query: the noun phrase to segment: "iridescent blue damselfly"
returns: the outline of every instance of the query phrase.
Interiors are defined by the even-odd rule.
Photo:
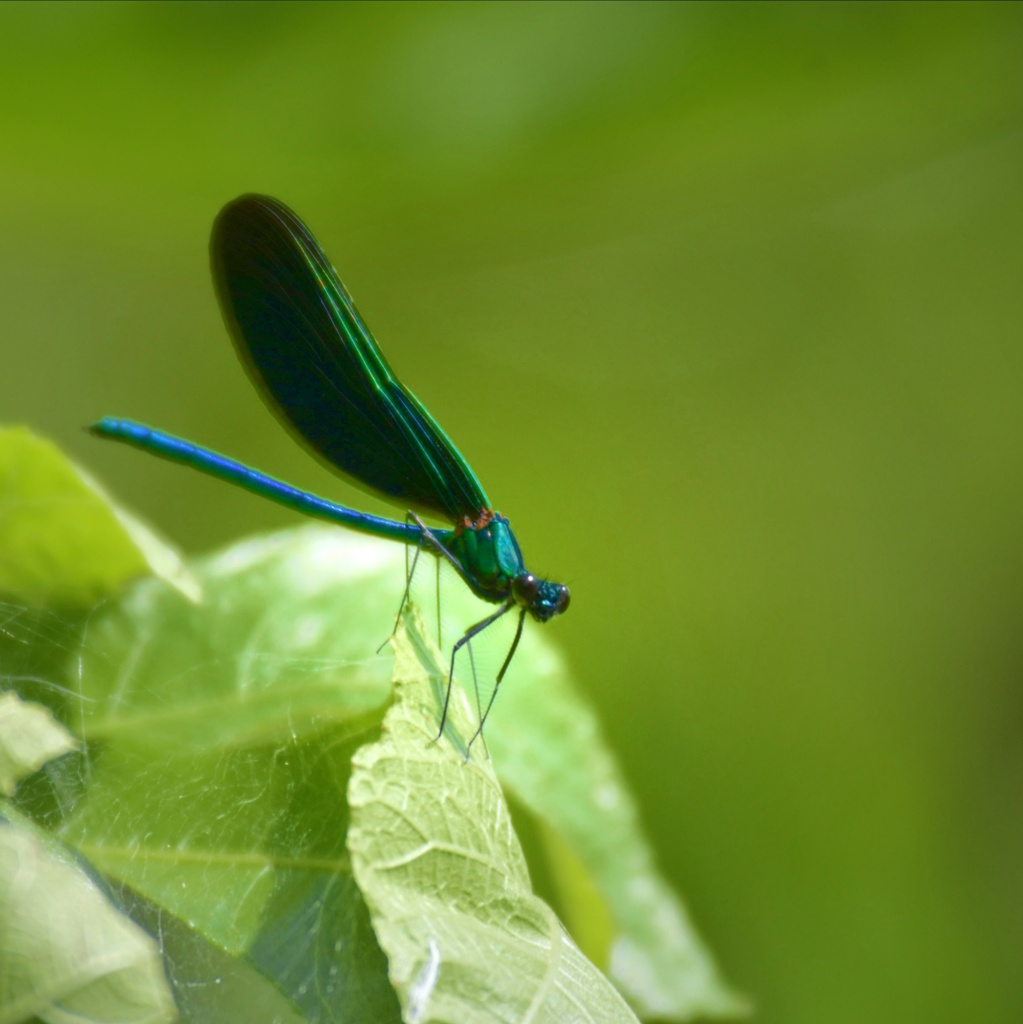
[[[476,596],[499,607],[467,630],[453,646],[438,738],[445,729],[457,652],[495,622],[514,608],[519,611],[515,634],[469,747],[480,733],[521,637],[526,612],[542,623],[568,609],[570,593],[565,585],[538,578],[528,571],[507,518],[495,510],[463,457],[418,399],[397,379],[321,247],[297,215],[277,199],[247,194],[229,203],[216,218],[211,239],[212,274],[224,318],[240,359],[265,403],[302,446],[352,482],[408,510],[404,523],[362,513],[298,489],[204,447],[130,420],[105,417],[90,429],[99,436],[126,443],[232,483],[299,512],[375,536],[412,545],[450,563]],[[451,527],[427,527],[420,515],[444,519]]]

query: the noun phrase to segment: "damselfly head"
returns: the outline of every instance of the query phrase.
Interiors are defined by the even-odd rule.
[[[518,606],[526,608],[537,621],[544,622],[566,610],[569,606],[570,596],[568,587],[562,584],[540,579],[529,573],[523,573],[512,581],[512,594]]]

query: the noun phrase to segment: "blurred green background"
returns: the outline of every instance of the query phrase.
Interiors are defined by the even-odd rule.
[[[514,524],[532,566],[573,586],[572,613],[545,628],[563,644],[633,782],[661,859],[731,980],[755,998],[761,1022],[1019,1021],[1023,996],[1023,689],[1023,473],[1021,242],[1023,235],[1023,7],[1018,4],[5,4],[0,9],[0,293],[4,319],[0,417],[53,435],[186,550],[199,551],[295,517],[226,487],[86,437],[79,427],[108,412],[160,425],[334,497],[372,506],[302,454],[266,412],[235,361],[209,284],[206,245],[212,219],[225,200],[254,189],[280,197],[306,218],[346,280],[394,366],[440,420]]]

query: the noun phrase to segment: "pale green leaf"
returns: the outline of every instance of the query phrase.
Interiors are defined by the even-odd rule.
[[[484,756],[466,760],[450,742],[435,742],[436,692],[445,675],[417,632],[396,637],[396,700],[386,715],[380,740],[361,749],[355,758],[349,792],[352,820],[348,839],[356,878],[368,904],[376,933],[388,957],[390,977],[400,997],[405,1021],[502,1022],[636,1021],[632,1012],[599,970],[587,961],[549,907],[531,893],[528,870],[497,779]],[[449,714],[452,731],[460,736],[459,748],[475,730],[474,714],[462,692],[455,692]]]
[[[641,1015],[667,1019],[744,1015],[749,1005],[723,982],[712,957],[693,926],[679,897],[661,875],[643,831],[634,801],[590,705],[580,697],[557,651],[534,629],[524,640],[512,671],[502,687],[497,711],[488,723],[487,740],[499,777],[520,805],[536,817],[538,831],[558,893],[558,907],[586,952],[609,974]]]
[[[174,1020],[177,1015],[163,969],[159,948],[152,938],[112,905],[105,894],[82,869],[24,823],[0,822],[0,1024],[17,1024],[34,1016],[50,1024],[99,1024],[104,1021],[125,1024],[157,1024]]]
[[[63,726],[56,721],[50,709],[32,702],[24,701],[14,692],[0,693],[0,794],[12,796],[20,779],[30,775],[47,762],[76,748],[78,743]]]
[[[88,606],[121,587],[127,580],[157,572],[195,597],[194,588],[174,551],[134,518],[114,506],[90,476],[77,468],[55,445],[22,427],[0,429],[0,593],[14,596],[25,603]]]
[[[703,1016],[737,1016],[748,1012],[748,1003],[725,983],[677,893],[661,874],[642,826],[634,800],[615,757],[606,742],[593,708],[579,691],[556,645],[558,619],[543,626],[527,621],[518,650],[486,722],[485,746],[478,741],[473,749],[474,761],[489,751],[499,780],[518,810],[525,811],[538,840],[528,851],[541,857],[533,873],[552,878],[551,900],[585,954],[610,976],[640,1016],[684,1021]],[[488,685],[510,642],[512,613],[499,626],[473,641],[483,705],[489,695]],[[487,609],[460,582],[443,591],[444,620],[449,626],[446,650],[457,630],[483,617]],[[464,651],[455,671],[470,692],[474,719],[478,714],[471,667]]]
[[[87,783],[59,834],[107,875],[181,922],[198,939],[232,958],[254,964],[290,1002],[293,1011],[338,1024],[397,1019],[397,1006],[344,845],[348,819],[345,796],[352,755],[359,744],[375,736],[389,693],[390,656],[371,654],[382,638],[375,631],[393,609],[393,580],[380,575],[379,548],[339,531],[305,530],[242,543],[194,565],[204,599],[197,605],[160,580],[145,580],[102,608],[90,622],[87,644],[77,661],[82,702],[80,721],[91,750]]]

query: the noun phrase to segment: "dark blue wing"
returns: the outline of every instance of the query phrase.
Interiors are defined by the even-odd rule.
[[[433,513],[456,522],[467,516],[473,521],[491,504],[462,456],[423,406],[395,377],[335,271],[311,233],[291,210],[272,198],[247,194],[226,205],[215,222],[210,246],[214,282],[228,328],[240,357],[268,406],[302,444],[356,483],[405,508]]]

